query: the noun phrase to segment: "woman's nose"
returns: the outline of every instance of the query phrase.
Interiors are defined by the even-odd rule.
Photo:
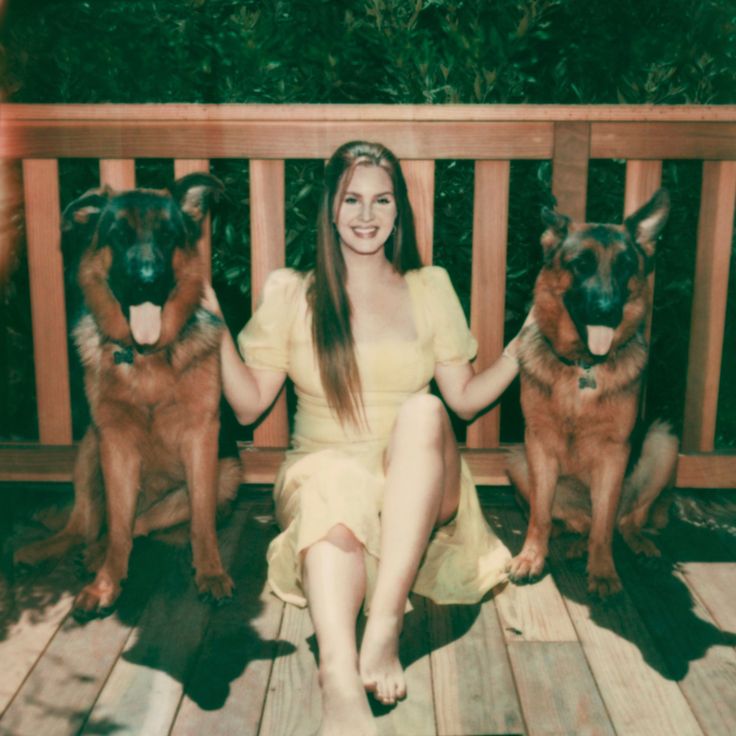
[[[361,208],[360,219],[364,221],[370,221],[372,218],[372,202],[364,202]]]

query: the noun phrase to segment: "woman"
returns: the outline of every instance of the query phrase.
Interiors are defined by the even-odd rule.
[[[484,521],[470,473],[461,459],[443,402],[427,392],[433,377],[448,406],[468,420],[496,399],[517,374],[514,339],[497,363],[476,375],[470,363],[477,349],[445,270],[421,266],[405,182],[395,156],[379,143],[352,142],[341,146],[329,160],[319,221],[316,268],[307,275],[283,268],[268,276],[260,306],[237,339],[245,363],[228,335],[222,345],[224,392],[242,424],[254,422],[275,398],[287,375],[293,380],[298,398],[292,445],[275,484],[276,515],[283,532],[268,547],[269,581],[274,592],[286,602],[309,606],[319,648],[319,671],[323,700],[323,733],[373,733],[374,725],[365,690],[371,691],[381,703],[390,704],[406,695],[404,675],[398,659],[398,641],[410,589],[441,603],[475,603],[502,578],[509,554]],[[356,638],[356,620],[362,605],[369,614],[359,653]],[[215,311],[218,303],[210,289],[204,304]]]

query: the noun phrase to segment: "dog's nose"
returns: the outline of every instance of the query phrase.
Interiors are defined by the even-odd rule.
[[[147,285],[153,283],[161,276],[162,270],[162,264],[160,254],[150,245],[143,244],[129,253],[129,265],[131,276],[136,280]]]
[[[616,326],[620,321],[622,317],[622,305],[620,299],[615,298],[615,295],[600,294],[589,303],[588,314],[588,324],[593,324],[611,326]]]

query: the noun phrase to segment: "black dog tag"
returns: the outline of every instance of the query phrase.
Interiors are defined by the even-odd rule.
[[[583,369],[583,374],[579,378],[579,389],[584,389],[588,388],[593,389],[597,388],[597,384],[595,378],[592,367],[588,367]]]

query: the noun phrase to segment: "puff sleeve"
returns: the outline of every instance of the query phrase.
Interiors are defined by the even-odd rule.
[[[289,350],[291,330],[299,296],[303,288],[303,276],[292,269],[282,268],[274,271],[267,277],[257,308],[248,322],[237,337],[238,347],[246,363],[255,368],[283,371],[289,371]]]
[[[470,332],[464,312],[446,270],[440,267],[433,266],[423,268],[421,273],[424,287],[427,311],[433,333],[433,344],[436,363],[457,364],[471,360],[477,355],[477,341]]]

